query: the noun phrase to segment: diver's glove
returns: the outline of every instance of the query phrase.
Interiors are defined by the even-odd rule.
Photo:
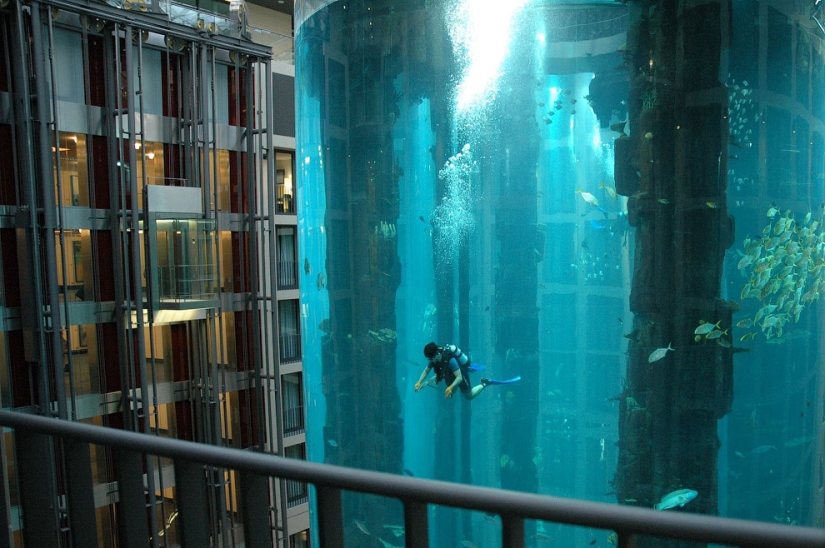
[[[415,383],[414,388],[415,392],[417,392],[421,389],[422,385],[423,384],[419,381]]]
[[[450,398],[452,395],[453,390],[453,386],[448,386],[445,391],[445,398]]]

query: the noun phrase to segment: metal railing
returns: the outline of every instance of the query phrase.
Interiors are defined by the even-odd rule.
[[[246,548],[272,546],[267,482],[273,477],[312,483],[317,491],[318,532],[321,548],[343,546],[342,490],[346,490],[382,496],[403,501],[406,547],[426,548],[428,544],[428,504],[482,511],[500,515],[502,519],[502,547],[521,548],[525,545],[524,520],[529,519],[616,531],[618,548],[634,547],[638,535],[756,548],[822,548],[825,544],[825,530],[678,512],[670,512],[509,491],[353,469],[143,434],[15,412],[0,411],[0,425],[16,429],[15,442],[19,462],[31,458],[36,464],[44,443],[31,443],[32,439],[50,436],[62,439],[75,451],[88,452],[90,444],[109,446],[117,452],[119,466],[141,473],[141,455],[148,454],[173,458],[182,547],[208,546],[208,509],[202,499],[207,485],[204,465],[239,470]],[[124,508],[144,508],[144,485],[130,477],[127,485],[119,485],[119,499]],[[76,496],[76,491],[92,488],[71,480],[67,488],[69,518],[73,525],[82,516],[94,516],[93,508],[77,508],[73,501],[90,501],[90,497]],[[55,506],[26,505],[22,509],[26,523],[42,525],[55,518]],[[73,476],[91,475],[89,471],[73,470]],[[31,494],[26,499],[44,500]],[[141,546],[140,539],[133,539],[135,546]]]
[[[304,422],[304,413],[303,406],[289,408],[284,410],[284,434],[288,436],[300,434],[305,431]]]
[[[278,289],[298,289],[298,275],[297,262],[294,260],[286,260],[278,259],[278,277],[277,279]]]
[[[217,298],[217,277],[214,265],[208,264],[193,264],[191,265],[174,265],[158,267],[159,277],[159,297],[163,300],[179,301],[188,300],[213,300]]]
[[[296,333],[288,334],[283,333],[279,335],[279,356],[282,364],[293,363],[301,360],[300,349],[300,334]]]

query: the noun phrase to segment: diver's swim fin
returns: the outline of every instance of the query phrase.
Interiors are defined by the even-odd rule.
[[[487,385],[500,385],[513,383],[517,382],[521,380],[521,376],[517,376],[508,380],[488,379],[484,379],[483,382]]]
[[[481,371],[485,369],[485,366],[480,364],[474,363],[470,363],[467,369],[471,372],[477,372]]]

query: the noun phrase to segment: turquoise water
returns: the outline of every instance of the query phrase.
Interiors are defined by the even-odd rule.
[[[408,2],[299,2],[296,9],[297,154],[303,351],[308,423],[308,459],[413,476],[605,502],[652,507],[681,489],[696,493],[671,511],[701,512],[791,525],[824,526],[825,385],[820,345],[825,248],[822,226],[825,183],[825,91],[819,47],[824,35],[806,12],[781,13],[755,2],[735,2],[730,21],[712,10],[680,21],[683,31],[659,43],[657,36],[674,30],[664,10],[641,13],[614,2],[570,7],[541,2],[513,2],[485,9],[482,2],[431,2],[423,6]],[[522,377],[519,383],[487,387],[473,401],[444,397],[444,385],[412,388],[427,363],[421,349],[428,342],[456,344],[486,369],[470,379]],[[345,499],[346,546],[403,546],[401,504],[348,494]],[[432,546],[498,546],[501,523],[497,516],[432,508]],[[610,546],[609,533],[529,522],[527,545]],[[661,45],[688,36],[676,58]]]

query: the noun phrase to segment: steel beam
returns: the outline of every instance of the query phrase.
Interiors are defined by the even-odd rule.
[[[330,486],[319,485],[316,490],[317,494],[318,534],[321,548],[342,548],[344,545],[344,534],[342,508],[341,490]]]
[[[63,447],[67,473],[66,478],[67,502],[70,524],[70,534],[73,546],[97,546],[97,529],[90,452],[90,445],[85,442],[73,440],[66,440]]]
[[[124,548],[144,548],[148,545],[149,533],[147,525],[147,509],[144,482],[143,458],[140,452],[116,447],[113,452],[119,496],[119,513],[118,517],[120,545]]]
[[[176,459],[174,463],[175,479],[175,496],[179,513],[177,519],[179,526],[181,543],[184,548],[192,548],[205,547],[210,545],[208,524],[209,516],[207,505],[207,499],[206,478],[203,465],[186,459]]]
[[[51,548],[60,546],[59,539],[55,470],[56,470],[51,438],[47,435],[30,430],[15,430],[15,443],[17,459],[17,469],[21,504],[24,523],[23,537],[26,548]]]
[[[241,512],[243,517],[245,546],[251,548],[268,548],[273,546],[272,537],[272,529],[270,524],[269,483],[269,478],[264,475],[255,474],[242,471],[240,475],[241,503]]]
[[[405,544],[406,548],[427,548],[429,540],[428,518],[427,511],[427,504],[418,502],[407,501],[404,506]]]
[[[502,544],[503,548],[524,548],[524,519],[519,517],[508,515],[504,515],[502,518]]]

